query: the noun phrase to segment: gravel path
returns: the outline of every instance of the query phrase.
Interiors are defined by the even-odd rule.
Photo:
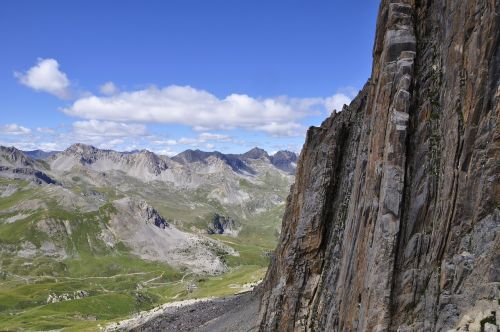
[[[259,302],[258,297],[253,291],[247,293],[205,301],[198,302],[180,307],[169,307],[165,311],[140,325],[130,329],[133,331],[138,331],[151,332],[149,331],[184,332],[190,331],[195,332],[241,332],[256,331],[256,319]],[[127,328],[123,330],[131,330]]]

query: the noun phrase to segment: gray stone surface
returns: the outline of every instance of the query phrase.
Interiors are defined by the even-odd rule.
[[[378,17],[371,79],[352,103],[339,114],[333,114],[319,127],[310,127],[298,164],[296,181],[289,196],[279,244],[264,282],[259,317],[261,331],[444,331],[455,328],[470,331],[487,327],[492,312],[499,312],[500,254],[500,161],[499,98],[500,56],[499,45],[500,23],[500,2],[476,0],[464,1],[394,1],[382,0]]]

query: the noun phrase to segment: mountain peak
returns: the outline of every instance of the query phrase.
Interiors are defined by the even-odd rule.
[[[44,172],[44,167],[33,159],[25,154],[24,152],[14,147],[8,147],[0,146],[0,177],[16,179],[30,180],[38,184],[47,183],[57,183]]]
[[[269,157],[268,153],[264,150],[260,148],[256,147],[254,147],[254,148],[250,150],[243,154],[241,155],[246,158],[253,159],[269,158]]]
[[[298,157],[297,153],[287,150],[280,150],[275,153],[274,153],[272,157],[283,158],[287,158],[292,159],[295,161],[296,161]]]
[[[89,145],[82,143],[75,143],[70,146],[63,152],[82,154],[93,152],[97,152],[99,149],[91,145]]]
[[[0,158],[3,159],[9,163],[13,165],[20,166],[33,166],[33,160],[27,156],[20,150],[14,147],[10,147],[0,146]]]
[[[295,173],[296,165],[298,159],[298,155],[295,153],[290,151],[284,150],[280,150],[270,157],[270,160],[273,165],[278,168],[286,172],[291,173]]]
[[[190,149],[188,149],[172,157],[172,160],[182,163],[187,163],[203,161],[205,159],[210,155],[216,153],[214,152],[205,152],[198,149],[194,150]]]

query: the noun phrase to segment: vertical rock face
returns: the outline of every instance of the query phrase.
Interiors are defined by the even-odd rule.
[[[499,127],[500,69],[500,0],[444,0],[396,1],[383,0],[379,9],[371,79],[351,104],[329,118],[319,127],[310,128],[299,161],[295,184],[288,199],[280,241],[264,283],[259,317],[261,331],[352,331],[429,331],[455,328],[472,329],[492,320],[491,311],[499,312],[500,256],[500,131]]]

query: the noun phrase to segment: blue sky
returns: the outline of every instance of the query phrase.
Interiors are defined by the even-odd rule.
[[[354,0],[348,1],[262,0],[242,1],[219,0],[137,1],[7,1],[0,3],[0,41],[3,49],[0,65],[0,144],[16,146],[23,149],[63,149],[74,142],[82,142],[105,148],[124,150],[144,148],[169,155],[190,148],[228,152],[242,152],[259,145],[270,152],[282,149],[299,150],[303,143],[306,127],[318,124],[335,108],[350,100],[369,77],[378,1]]]

